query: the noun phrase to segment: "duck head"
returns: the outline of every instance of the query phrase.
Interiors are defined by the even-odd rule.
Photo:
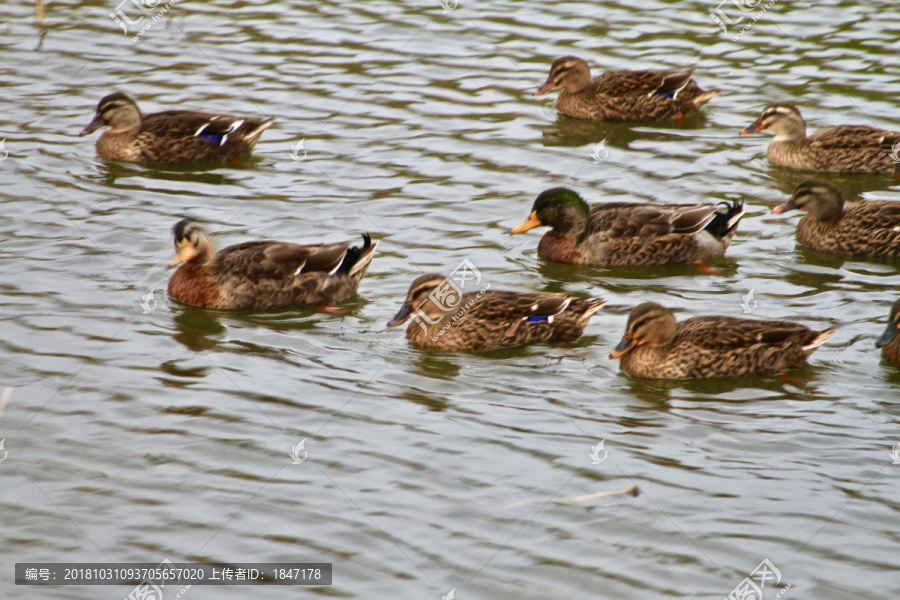
[[[175,265],[187,262],[203,263],[212,256],[212,245],[204,229],[200,224],[185,219],[178,222],[173,228],[176,255],[169,261],[169,265]]]
[[[104,97],[98,104],[94,118],[78,135],[85,136],[104,126],[109,126],[113,132],[127,131],[141,125],[141,114],[135,102],[127,94],[116,92]]]
[[[642,345],[647,345],[656,347],[669,345],[674,339],[676,332],[676,320],[671,310],[653,302],[646,302],[639,305],[632,310],[627,321],[626,332],[622,339],[610,354],[610,358],[619,359],[625,356],[635,348]]]
[[[512,234],[523,233],[540,226],[550,226],[554,232],[563,235],[574,235],[579,236],[586,231],[590,222],[590,209],[586,202],[574,191],[563,187],[547,189],[539,195],[533,203],[531,212],[525,220],[511,231]]]
[[[543,85],[535,91],[533,95],[538,96],[546,93],[557,87],[562,87],[567,93],[575,93],[587,87],[591,81],[590,69],[586,61],[574,56],[565,56],[555,60],[552,65],[547,79]]]

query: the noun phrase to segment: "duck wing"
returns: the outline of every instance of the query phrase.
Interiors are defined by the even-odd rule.
[[[690,83],[693,69],[679,71],[667,71],[645,70],[630,71],[624,70],[607,72],[594,78],[593,85],[598,92],[610,96],[628,96],[641,95],[650,96],[658,94],[673,98]]]
[[[812,330],[801,324],[785,321],[769,321],[720,316],[707,316],[688,319],[679,323],[677,328],[676,341],[689,341],[693,345],[708,349],[718,349],[722,350],[743,349],[759,346],[772,346],[785,347],[793,345],[806,346],[816,341],[822,332]]]
[[[851,225],[855,229],[868,233],[868,235],[878,237],[879,230],[888,230],[884,233],[892,234],[895,238],[900,226],[900,202],[884,200],[859,200],[850,204],[845,208],[842,224]]]
[[[850,149],[860,149],[864,148],[875,149],[883,148],[886,141],[893,139],[892,136],[900,139],[900,133],[894,133],[866,125],[843,125],[839,126],[826,127],[817,131],[809,137],[810,144],[825,150]]]
[[[629,203],[607,203],[591,206],[591,233],[603,233],[612,238],[642,237],[641,238],[664,236],[671,233],[692,234],[702,230],[716,217],[717,207],[712,204],[694,204],[664,205]]]
[[[230,136],[238,138],[248,136],[258,131],[260,127],[272,121],[230,115],[181,110],[171,110],[145,115],[142,119],[141,132],[150,134],[160,138],[171,138],[178,139],[196,137],[206,142],[220,146],[224,145]]]
[[[472,292],[464,294],[459,306],[462,311],[470,301],[475,301],[466,310],[466,316],[474,319],[492,321],[527,320],[543,321],[551,319],[567,310],[576,298],[565,294],[547,293],[524,293],[508,291],[487,291],[482,294],[480,298],[476,298],[478,294]]]
[[[341,265],[350,248],[350,242],[304,245],[273,241],[252,241],[228,247],[217,254],[216,260],[219,273],[223,275],[233,274],[253,280],[289,278],[306,273],[335,273]]]

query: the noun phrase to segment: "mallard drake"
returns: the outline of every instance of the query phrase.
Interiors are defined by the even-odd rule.
[[[785,321],[765,321],[723,316],[696,317],[677,323],[672,311],[654,302],[646,302],[634,308],[629,315],[625,336],[610,354],[611,359],[620,359],[621,369],[634,376],[646,378],[675,379],[730,377],[753,375],[774,375],[803,365],[814,350],[834,334],[833,328],[818,332],[799,324]]]
[[[900,300],[897,300],[892,306],[890,310],[888,324],[884,332],[876,342],[876,347],[882,349],[882,357],[888,362],[895,365],[900,365],[900,336],[897,335],[900,330]]]
[[[85,136],[104,126],[111,127],[96,141],[97,154],[103,159],[139,163],[170,163],[218,160],[249,154],[264,130],[273,125],[273,118],[263,120],[229,115],[181,110],[174,110],[142,115],[135,102],[124,93],[116,92],[105,97],[99,102],[94,119],[78,135]]]
[[[543,191],[534,202],[529,216],[510,233],[517,234],[545,225],[552,228],[542,238],[538,247],[538,255],[545,259],[561,263],[608,266],[681,264],[723,255],[734,235],[744,212],[743,204],[739,201],[714,204],[686,204],[660,205],[644,203],[612,202],[589,206],[576,192],[562,186]],[[719,211],[716,207],[725,205],[725,211]]]
[[[566,56],[554,60],[547,81],[533,93],[537,97],[557,87],[562,88],[557,100],[557,108],[561,113],[574,118],[607,121],[652,121],[682,117],[699,110],[701,106],[719,94],[719,90],[703,91],[692,77],[693,69],[674,71],[660,71],[650,70],[630,71],[624,70],[607,72],[592,79],[589,66],[583,59],[573,56]]]
[[[379,241],[372,241],[368,234],[363,234],[363,246],[351,246],[350,242],[306,245],[274,241],[251,241],[227,247],[215,254],[208,236],[200,225],[185,219],[178,222],[173,228],[176,254],[169,265],[181,264],[168,282],[168,293],[174,299],[189,305],[221,309],[267,309],[316,305],[329,305],[354,295],[373,256]]]
[[[767,148],[767,158],[773,165],[801,171],[855,173],[877,173],[890,174],[898,172],[898,164],[893,163],[892,149],[900,140],[900,133],[888,131],[865,125],[846,125],[826,127],[807,137],[805,122],[796,106],[782,102],[770,102],[763,110],[758,119],[741,131],[741,135],[751,134],[766,129],[772,129],[777,134]]]
[[[807,180],[800,184],[790,200],[772,209],[774,213],[781,213],[796,209],[808,213],[797,223],[796,238],[799,243],[812,249],[842,254],[895,257],[900,255],[900,201],[860,200],[845,207],[841,193],[828,183],[817,180]]]
[[[564,343],[574,341],[581,336],[590,316],[606,303],[603,299],[582,300],[563,293],[526,293],[510,291],[490,290],[488,286],[477,292],[461,293],[453,281],[439,274],[426,274],[413,280],[403,305],[387,326],[394,327],[402,325],[415,313],[415,319],[407,326],[406,337],[413,345],[425,349],[443,351],[479,351],[512,347],[532,343]]]

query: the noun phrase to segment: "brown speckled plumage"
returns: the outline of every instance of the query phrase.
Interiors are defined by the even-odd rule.
[[[479,351],[511,347],[532,343],[561,343],[574,341],[580,337],[591,315],[606,303],[601,299],[581,300],[572,296],[556,293],[524,293],[489,289],[486,285],[479,292],[454,293],[454,283],[439,274],[427,274],[414,280],[402,307],[388,325],[398,327],[413,317],[406,330],[406,337],[413,345],[425,349],[443,351]]]
[[[577,193],[566,188],[552,188],[541,193],[533,203],[531,215],[512,232],[521,233],[542,225],[551,226],[551,230],[542,237],[538,247],[538,255],[548,260],[565,263],[610,266],[683,264],[723,255],[734,235],[744,211],[741,202],[721,202],[727,208],[720,212],[715,204],[660,204],[613,202],[588,206]]]
[[[545,83],[534,94],[539,95],[558,87],[562,88],[557,100],[557,109],[567,116],[583,119],[610,121],[652,121],[682,117],[699,110],[701,106],[720,93],[717,89],[705,93],[691,77],[692,69],[677,71],[656,71],[652,70],[630,71],[624,70],[607,72],[592,79],[588,64],[578,57],[566,56],[555,60]]]
[[[95,118],[79,135],[86,135],[104,126],[110,127],[96,142],[97,153],[102,159],[138,163],[173,163],[220,160],[249,154],[265,129],[272,125],[274,119],[255,119],[230,115],[180,110],[174,110],[142,115],[134,101],[125,94],[117,92],[104,97],[98,105]]]
[[[273,241],[252,241],[227,247],[215,254],[209,240],[199,225],[185,220],[175,225],[176,262],[182,263],[169,280],[168,289],[170,297],[186,304],[219,309],[265,309],[314,305],[328,305],[351,296],[355,293],[378,244],[365,235],[363,246],[351,246],[350,242],[327,244],[303,245]]]
[[[723,316],[694,317],[677,323],[671,310],[651,301],[636,307],[631,311],[624,338],[611,354],[611,358],[620,358],[621,369],[636,377],[675,379],[729,377],[753,375],[773,375],[802,366],[814,350],[831,336],[835,330],[815,331],[797,323],[782,321],[765,321]]]
[[[882,356],[885,361],[891,364],[900,366],[900,335],[898,335],[900,328],[900,300],[897,300],[891,307],[889,315],[888,323],[884,331],[876,343],[876,347],[881,348]]]
[[[800,171],[854,173],[873,173],[892,174],[900,172],[899,166],[892,161],[892,147],[900,141],[900,133],[889,131],[866,125],[846,125],[826,127],[807,137],[805,122],[796,106],[781,102],[771,102],[765,107],[757,120],[741,131],[742,135],[769,129],[775,130],[776,136],[768,146],[767,157],[772,165]]]
[[[841,193],[828,183],[816,180],[807,180],[800,184],[791,199],[775,208],[773,212],[780,213],[795,209],[807,212],[799,221],[796,234],[797,241],[804,246],[817,250],[850,255],[894,257],[900,256],[900,201],[860,200],[846,206]]]

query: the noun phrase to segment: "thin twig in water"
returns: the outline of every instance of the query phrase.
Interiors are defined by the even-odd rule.
[[[544,498],[523,501],[507,505],[504,508],[520,507],[532,504],[543,503],[574,503],[606,497],[620,495],[627,495],[637,496],[639,493],[637,486],[632,485],[620,490],[604,491],[580,496]]]

